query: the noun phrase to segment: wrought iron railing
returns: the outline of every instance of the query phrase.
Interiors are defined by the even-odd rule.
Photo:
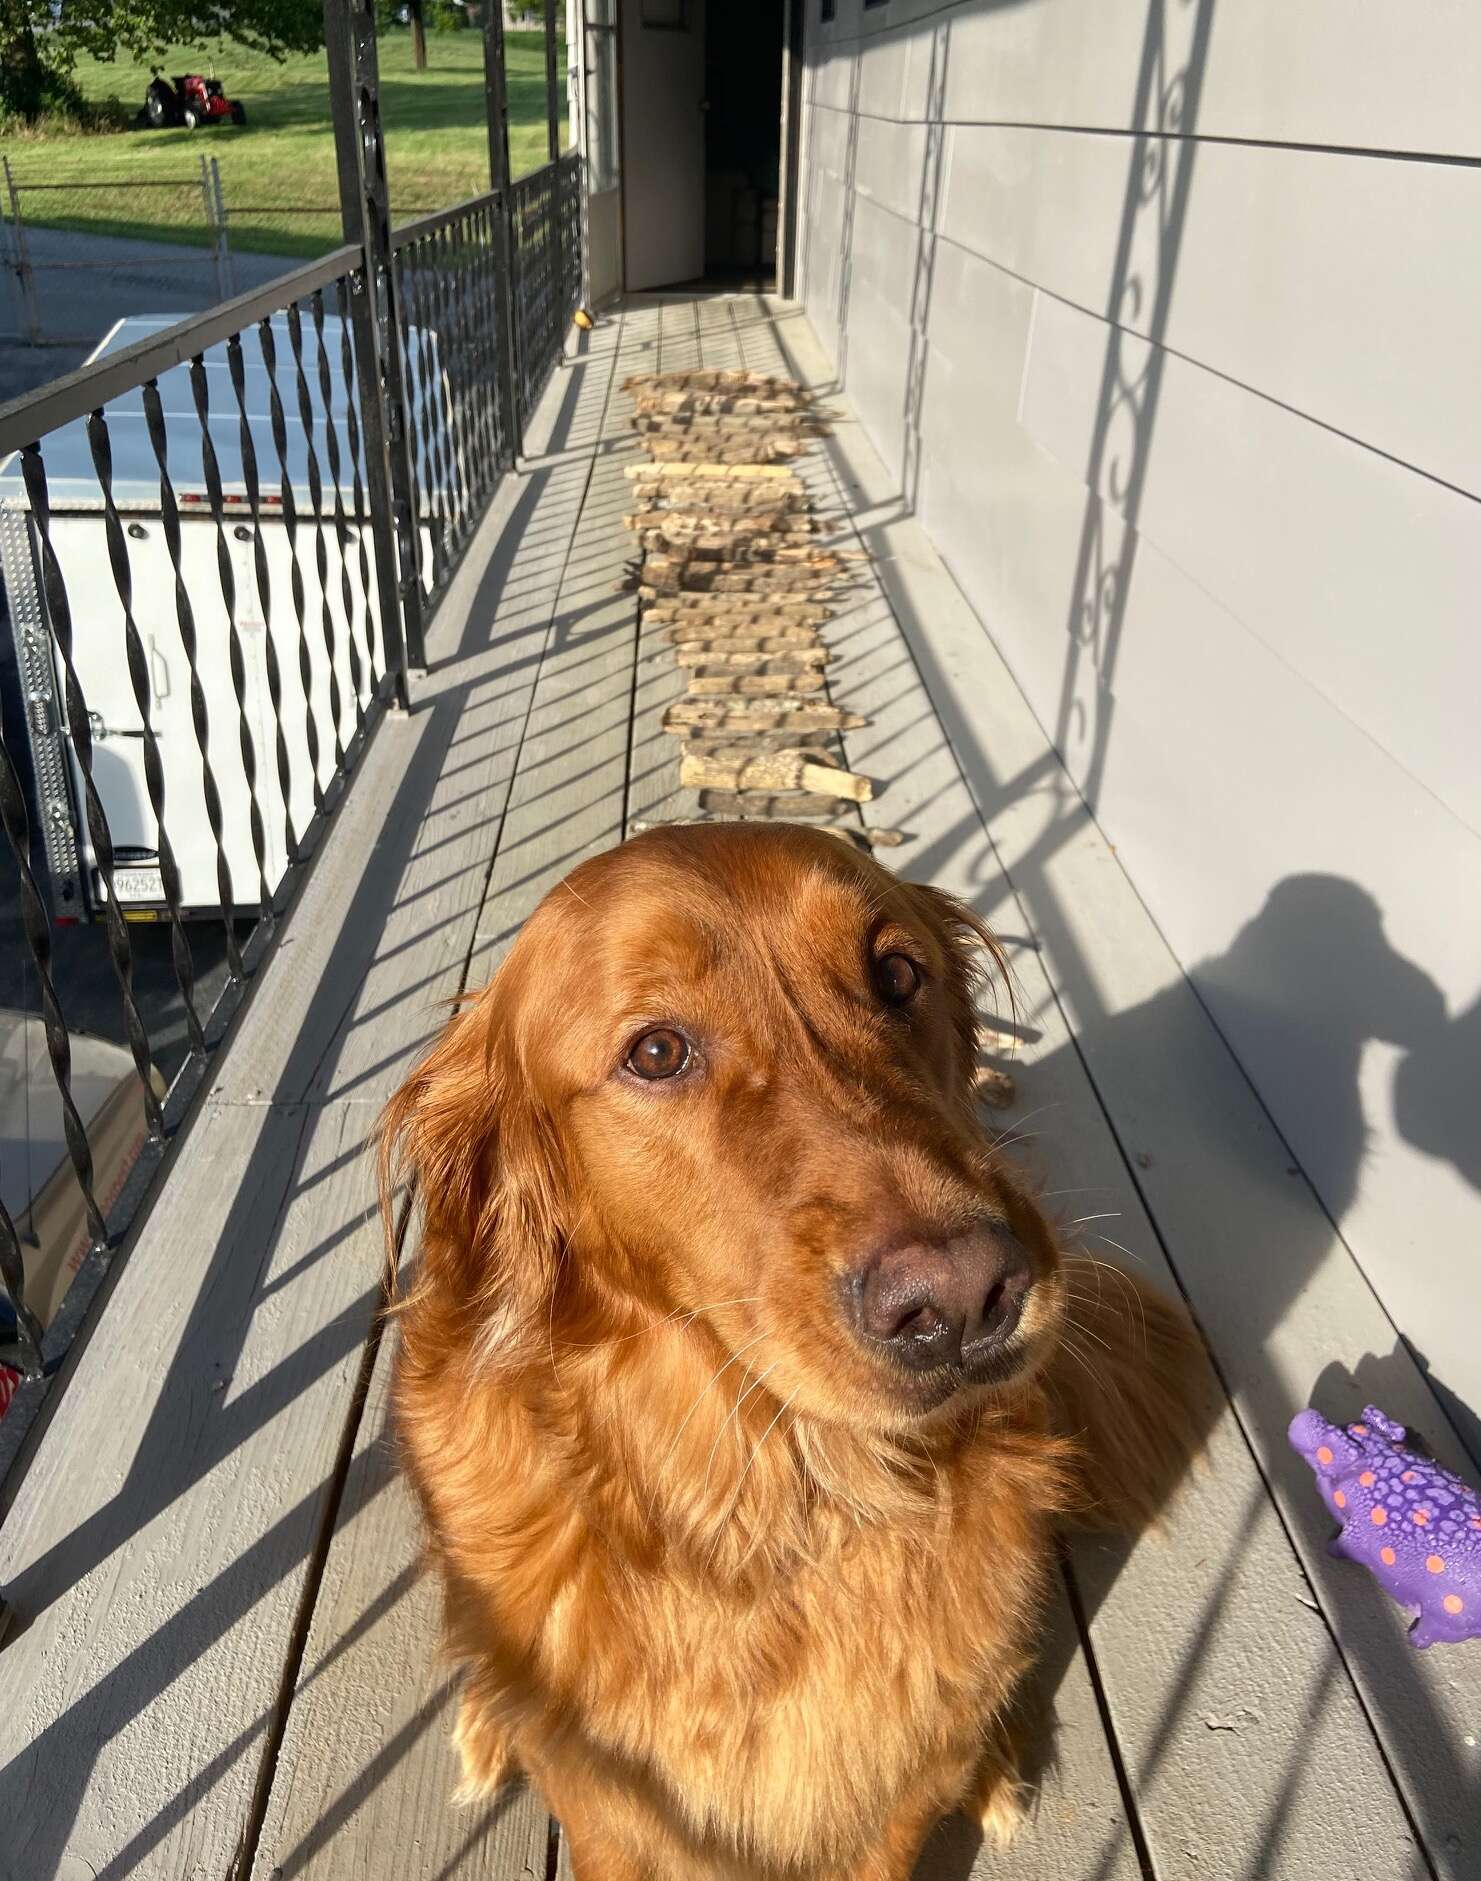
[[[436,603],[485,509],[500,474],[514,461],[519,434],[500,387],[497,305],[500,197],[491,192],[446,211],[400,227],[392,238],[398,287],[403,372],[413,408],[409,440],[414,507],[420,523],[417,536],[419,578],[429,606]]]
[[[378,717],[405,684],[400,613],[376,579],[377,563],[395,547],[370,510],[362,412],[365,371],[352,305],[365,292],[363,255],[351,247],[181,325],[123,321],[93,364],[0,412],[0,548],[19,692],[0,737],[0,817],[62,1119],[65,1151],[86,1217],[80,1246],[51,1252],[78,1276],[46,1325],[27,1284],[36,1223],[0,1204],[0,1272],[9,1340],[0,1357],[33,1381],[55,1366],[203,1075],[206,1062]],[[72,1039],[53,971],[58,925],[99,923],[118,988],[143,1130],[142,1154],[110,1203],[74,1087]],[[170,1078],[134,987],[136,922],[165,922],[189,1049]],[[197,918],[221,920],[228,989],[207,1013],[196,982]],[[47,1301],[57,1307],[57,1275],[48,1274]]]
[[[373,55],[361,25],[330,51],[344,187],[360,191],[351,244],[262,289],[178,324],[124,321],[88,366],[0,410],[0,553],[19,685],[0,728],[0,919],[12,891],[59,1115],[62,1169],[81,1203],[67,1286],[37,1297],[34,1210],[0,1201],[0,1362],[20,1391],[0,1426],[1,1477],[150,1186],[380,716],[407,698],[425,627],[518,448],[523,423],[554,364],[580,290],[581,169],[574,152],[524,180],[390,233],[373,105]],[[140,1147],[124,1169],[100,1167],[55,966],[59,925],[97,922],[117,989]],[[165,1053],[135,983],[137,921],[166,926],[183,1049]],[[204,920],[219,923],[211,947],[224,953],[224,990],[208,999],[199,972]]]
[[[580,152],[573,150],[513,183],[511,190],[512,267],[517,386],[521,422],[533,411],[560,351],[561,339],[581,299],[582,173]]]

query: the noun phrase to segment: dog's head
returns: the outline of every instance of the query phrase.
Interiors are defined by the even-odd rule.
[[[387,1126],[388,1171],[400,1151],[417,1176],[426,1223],[424,1284],[459,1306],[469,1341],[491,1362],[517,1362],[669,1315],[695,1317],[801,1415],[879,1429],[909,1428],[1019,1384],[1048,1356],[1064,1309],[1055,1243],[1039,1213],[991,1149],[976,1119],[973,985],[982,953],[998,958],[987,930],[944,894],[902,882],[833,837],[793,826],[734,825],[658,829],[578,867],[531,916],[491,985],[460,1013],[393,1103]]]

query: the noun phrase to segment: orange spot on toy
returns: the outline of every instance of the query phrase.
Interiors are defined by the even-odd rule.
[[[1318,1462],[1325,1466],[1331,1464],[1333,1460],[1333,1453],[1330,1447],[1323,1445],[1317,1449],[1316,1454]]]
[[[1390,1547],[1386,1545],[1380,1550],[1380,1558],[1385,1565],[1390,1566],[1395,1565],[1396,1559],[1395,1551]]]
[[[1360,1484],[1365,1487],[1371,1487],[1375,1481],[1375,1474],[1371,1471],[1363,1471],[1359,1477]]]
[[[1351,1434],[1358,1437],[1366,1436],[1368,1433],[1368,1428],[1366,1424],[1358,1423],[1349,1427]]]
[[[1445,1569],[1445,1561],[1437,1555],[1432,1554],[1427,1557],[1425,1565],[1430,1574],[1442,1574]]]
[[[1340,1490],[1336,1490],[1333,1494],[1333,1500],[1336,1506],[1340,1509],[1346,1507],[1346,1497],[1344,1492]]]
[[[1414,1524],[1422,1528],[1428,1526],[1431,1519],[1430,1512],[1426,1509],[1421,1508],[1414,1510],[1411,1518]]]
[[[1375,1506],[1370,1514],[1370,1520],[1374,1526],[1383,1526],[1388,1521],[1387,1510],[1381,1506]]]
[[[1452,1614],[1457,1614],[1462,1611],[1463,1603],[1459,1596],[1452,1594],[1446,1596],[1443,1601],[1443,1605],[1446,1611]]]
[[[1417,1480],[1416,1473],[1412,1470],[1405,1470],[1401,1476],[1401,1481],[1407,1484],[1412,1483]]]

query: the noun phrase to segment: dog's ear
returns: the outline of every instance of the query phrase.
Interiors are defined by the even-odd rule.
[[[389,1104],[381,1122],[379,1167],[382,1214],[390,1237],[398,1192],[412,1189],[421,1215],[421,1261],[409,1303],[428,1290],[437,1293],[444,1310],[467,1315],[477,1349],[488,1358],[513,1357],[528,1336],[543,1328],[564,1233],[565,1183],[558,1136],[518,1058],[496,981],[456,1015]]]
[[[975,1081],[977,1070],[978,1024],[975,995],[986,982],[1001,983],[1011,1014],[1017,1012],[1010,964],[1001,945],[981,917],[956,898],[929,884],[904,884],[916,912],[934,934],[948,961],[947,996],[958,1047],[958,1066],[969,1088]]]

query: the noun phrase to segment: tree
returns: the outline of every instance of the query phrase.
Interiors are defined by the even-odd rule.
[[[48,109],[77,110],[81,100],[71,76],[79,53],[110,61],[121,55],[145,62],[169,45],[195,45],[224,36],[275,57],[316,49],[324,42],[321,0],[234,0],[203,4],[196,0],[63,0],[58,8],[49,0],[0,0],[0,116],[17,116],[29,122]]]
[[[412,39],[414,66],[417,71],[427,70],[427,51],[423,0],[408,0],[409,23]]]

